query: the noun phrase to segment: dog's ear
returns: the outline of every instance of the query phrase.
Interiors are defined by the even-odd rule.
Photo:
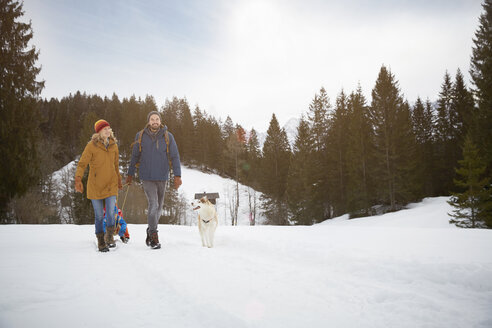
[[[205,196],[201,198],[200,201],[202,203],[206,203],[207,199],[207,197]]]

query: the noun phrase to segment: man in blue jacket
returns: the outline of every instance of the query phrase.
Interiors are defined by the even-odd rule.
[[[166,184],[169,177],[171,163],[174,175],[174,188],[177,190],[182,183],[181,178],[181,169],[178,149],[173,135],[168,131],[166,126],[161,125],[161,117],[158,111],[153,111],[148,114],[146,127],[136,135],[126,182],[131,185],[138,162],[139,164],[139,176],[143,183],[143,188],[148,200],[148,214],[147,219],[148,223],[146,244],[152,248],[157,249],[161,247],[158,237],[158,222],[161,215],[165,194]],[[168,148],[169,150],[169,159],[168,156]]]

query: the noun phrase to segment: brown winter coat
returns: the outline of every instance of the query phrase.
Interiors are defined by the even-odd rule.
[[[121,180],[121,176],[119,172],[119,152],[118,147],[114,139],[110,138],[108,148],[103,144],[101,140],[94,135],[92,139],[86,146],[82,154],[78,164],[75,177],[82,177],[88,164],[89,166],[89,175],[87,185],[87,199],[103,199],[112,196],[116,196],[118,192],[118,184]]]

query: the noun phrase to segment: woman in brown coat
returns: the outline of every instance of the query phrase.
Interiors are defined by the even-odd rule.
[[[89,175],[87,183],[87,198],[91,200],[95,214],[95,231],[97,238],[99,251],[104,252],[109,251],[108,247],[116,247],[113,237],[113,233],[115,228],[115,215],[114,210],[118,189],[122,189],[121,180],[121,176],[119,172],[119,152],[113,132],[108,122],[104,120],[98,120],[94,126],[96,132],[85,148],[78,163],[75,178],[75,191],[83,193],[82,177],[88,164],[90,166]],[[104,216],[103,211],[105,207],[108,212],[106,233],[104,233],[103,222]]]

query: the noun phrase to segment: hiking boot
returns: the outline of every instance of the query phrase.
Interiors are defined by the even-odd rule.
[[[101,252],[108,252],[109,250],[109,249],[106,244],[104,238],[104,233],[98,233],[96,235],[98,242],[98,250]]]
[[[113,236],[115,227],[113,226],[111,227],[107,227],[106,232],[104,236],[104,239],[106,243],[109,248],[113,248],[117,246],[116,245]]]
[[[151,241],[150,235],[149,232],[149,228],[147,228],[146,233],[147,231],[146,240],[146,245],[150,247]]]
[[[150,247],[154,249],[158,249],[161,248],[161,244],[159,242],[158,236],[157,232],[155,232],[151,234],[150,239],[151,239],[150,243]]]

